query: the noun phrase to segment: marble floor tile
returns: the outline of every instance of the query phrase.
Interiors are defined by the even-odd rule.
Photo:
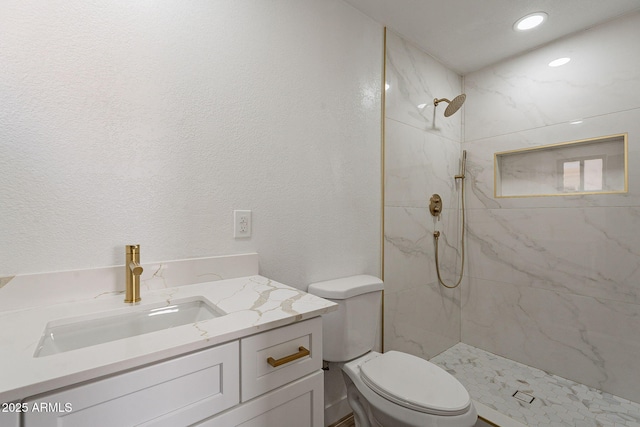
[[[640,404],[583,385],[490,353],[463,343],[459,343],[430,360],[456,377],[467,389],[474,400],[529,426],[590,427],[640,427]],[[512,396],[519,391],[534,398],[531,403],[527,403]]]

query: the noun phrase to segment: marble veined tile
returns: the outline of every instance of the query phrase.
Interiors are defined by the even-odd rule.
[[[640,11],[558,41],[526,54],[465,76],[464,82],[467,99],[465,106],[465,134],[467,141],[510,133],[588,117],[640,107],[640,51],[634,43],[620,42],[640,39]],[[571,56],[571,62],[561,67],[549,67],[548,62],[564,56]]]
[[[435,274],[435,265],[428,260],[433,260],[433,228],[434,220],[430,218],[427,208],[419,208],[385,207],[385,226],[384,247],[385,269],[385,293],[390,293],[402,291],[417,285],[414,283],[427,283],[434,280]]]
[[[385,294],[385,351],[392,350],[403,351],[427,359],[436,355],[460,341],[460,289],[451,290],[445,289],[436,282],[430,283],[421,283],[417,286],[403,291]]]
[[[640,238],[634,230],[640,230],[640,208],[614,207],[595,207],[591,208],[543,209],[511,209],[469,210],[467,214],[468,223],[467,234],[468,263],[467,274],[476,278],[505,282],[575,294],[640,304]]]
[[[441,232],[438,245],[441,276],[448,284],[456,280],[460,271],[460,240],[458,211],[445,208],[440,221],[434,219],[426,208],[385,207],[385,292],[389,293],[398,292],[410,288],[437,281],[437,277],[435,265],[435,245],[433,233],[436,229]]]
[[[438,193],[443,198],[444,206],[451,208],[458,206],[458,198],[459,184],[454,180],[454,176],[459,173],[461,153],[460,144],[443,137],[419,130],[396,121],[387,119],[385,130],[385,205],[397,206],[428,207],[431,194]]]
[[[459,252],[457,210],[445,209],[442,221],[437,221],[431,216],[427,208],[385,207],[385,349],[393,349],[407,352],[426,358],[433,356],[459,341],[460,333],[460,289],[446,289],[437,282],[433,233],[434,229],[441,230],[440,257],[441,276],[448,283],[455,282],[459,273]]]
[[[462,92],[462,81],[461,77],[441,64],[432,57],[412,45],[395,34],[391,31],[387,31],[386,74],[386,79],[389,86],[385,95],[385,117],[410,125],[419,129],[440,135],[455,141],[461,141],[461,111],[447,118],[443,114],[447,104],[443,102],[436,109],[433,104],[434,99],[446,98],[451,100]],[[419,108],[421,104],[425,104],[424,108]]]
[[[0,288],[4,287],[7,284],[16,276],[8,276],[6,277],[0,277]]]
[[[637,368],[637,356],[640,352],[640,305],[551,291],[527,286],[471,278],[462,292],[462,341],[517,361],[640,403],[640,372]]]
[[[459,343],[431,360],[456,377],[467,389],[473,399],[514,419],[531,426],[586,427],[637,427],[640,423],[640,404],[625,399],[505,358],[490,353],[463,343]],[[535,398],[531,403],[525,403],[512,396],[517,391],[522,391]]]
[[[462,148],[467,150],[467,178],[468,190],[467,205],[471,208],[505,208],[607,206],[640,206],[640,144],[636,144],[640,137],[640,107],[632,110],[585,119],[582,124],[574,125],[565,123],[462,143]],[[494,153],[598,137],[624,133],[628,133],[628,194],[609,194],[539,197],[494,198]]]

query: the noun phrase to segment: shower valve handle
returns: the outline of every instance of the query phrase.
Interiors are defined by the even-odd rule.
[[[439,194],[433,194],[430,199],[430,203],[429,207],[431,214],[435,217],[439,217],[442,212],[442,200]]]

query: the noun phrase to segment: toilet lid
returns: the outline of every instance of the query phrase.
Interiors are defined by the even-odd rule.
[[[461,383],[451,375],[439,367],[423,359],[404,353],[393,351],[389,351],[360,365],[360,376],[367,386],[386,399],[403,406],[418,411],[436,415],[457,415],[465,413],[471,404],[471,400],[467,391]]]

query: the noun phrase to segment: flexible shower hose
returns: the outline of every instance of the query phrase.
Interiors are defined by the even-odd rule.
[[[460,275],[456,283],[452,285],[448,285],[442,280],[439,267],[438,252],[438,243],[440,232],[436,231],[434,232],[435,246],[435,259],[437,275],[439,283],[445,287],[451,289],[458,287],[462,281],[465,261],[465,247],[464,243],[465,223],[465,178],[463,174],[461,177],[462,182],[461,185],[461,220],[462,224],[461,237],[461,266]]]

